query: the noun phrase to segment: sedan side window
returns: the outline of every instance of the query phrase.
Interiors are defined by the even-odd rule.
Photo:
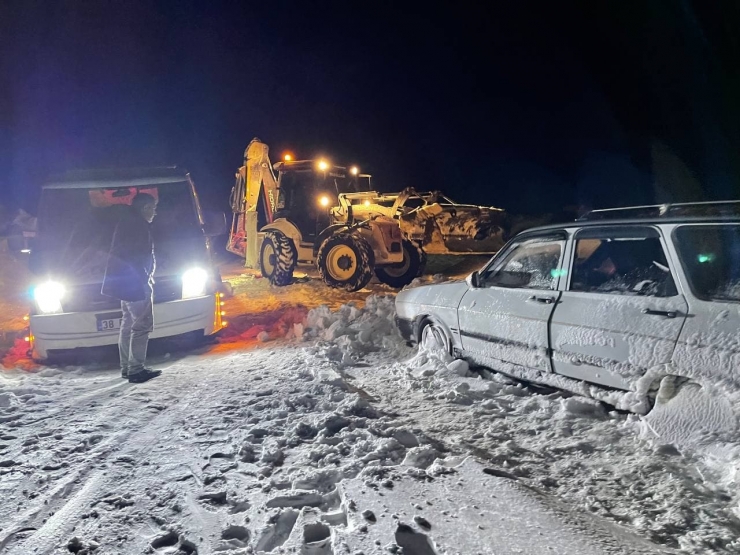
[[[485,287],[492,286],[515,288],[524,288],[548,290],[556,289],[559,268],[565,240],[556,239],[538,238],[513,244],[504,259],[491,270],[481,275],[481,285]]]
[[[659,237],[654,233],[649,236],[634,235],[626,237],[591,234],[586,237],[577,239],[570,291],[663,297],[673,296],[678,293]]]

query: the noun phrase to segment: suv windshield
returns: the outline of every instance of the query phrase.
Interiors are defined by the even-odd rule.
[[[31,259],[31,269],[38,273],[46,272],[90,278],[101,278],[104,272],[113,231],[122,214],[131,209],[130,202],[138,192],[146,192],[158,199],[157,214],[152,225],[152,234],[158,259],[169,259],[168,246],[176,239],[180,244],[189,238],[203,237],[189,182],[183,182],[153,186],[113,188],[48,188],[43,191],[38,214],[38,232]]]
[[[675,232],[675,240],[677,249],[692,290],[697,297],[708,300],[731,301],[740,302],[740,224],[681,226]]]

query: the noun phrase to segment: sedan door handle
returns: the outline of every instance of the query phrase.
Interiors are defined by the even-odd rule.
[[[648,315],[663,316],[667,318],[674,318],[679,314],[675,311],[670,311],[656,310],[648,308],[643,308],[641,312],[644,314]]]
[[[551,304],[556,300],[552,297],[541,297],[535,296],[533,295],[526,300],[531,301],[533,301],[538,302],[544,304]]]

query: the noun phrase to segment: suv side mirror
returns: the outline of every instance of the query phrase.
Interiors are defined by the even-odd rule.
[[[228,229],[225,212],[208,211],[203,212],[204,228],[204,232],[206,236],[210,237],[227,234]]]
[[[466,282],[470,288],[479,288],[480,286],[480,275],[478,271],[477,270],[472,273],[466,278]]]
[[[35,236],[35,232],[23,232],[20,234],[14,234],[7,237],[8,250],[15,254],[26,254],[30,253]]]

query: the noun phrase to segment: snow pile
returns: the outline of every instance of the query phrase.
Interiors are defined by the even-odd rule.
[[[15,371],[0,373],[0,438],[0,496],[11,501],[0,505],[4,547],[10,555],[90,549],[102,553],[369,553],[577,553],[603,555],[664,553],[663,545],[691,554],[739,553],[737,476],[740,453],[731,449],[715,453],[715,465],[701,455],[645,434],[641,417],[616,412],[597,400],[539,386],[527,386],[498,374],[479,370],[442,352],[408,349],[395,328],[392,297],[371,296],[362,308],[350,303],[333,312],[325,307],[245,321],[233,335],[289,339],[222,353],[191,356],[170,364],[158,380],[134,386],[119,379],[115,368],[46,369],[33,375]]]
[[[406,406],[409,420],[440,438],[454,451],[471,453],[497,465],[496,474],[522,479],[592,513],[626,524],[658,543],[676,547],[688,553],[731,552],[740,549],[734,530],[740,513],[740,495],[737,490],[740,462],[740,453],[735,444],[715,444],[714,453],[675,447],[668,439],[645,433],[646,425],[640,416],[619,414],[594,398],[600,390],[581,384],[582,397],[565,392],[525,386],[502,375],[471,367],[446,353],[420,350],[403,363],[384,368],[349,368],[350,375],[366,391],[388,391],[383,402],[391,411]],[[413,468],[420,464],[428,472],[444,471],[444,466],[433,462],[438,453],[438,446],[422,445],[407,449],[403,464]],[[401,389],[391,394],[386,371],[396,376]],[[411,406],[421,407],[415,413]]]
[[[353,303],[344,305],[333,313],[326,305],[309,311],[306,320],[306,327],[302,336],[305,341],[317,340],[316,344],[309,349],[312,354],[321,356],[342,366],[351,366],[358,363],[366,354],[380,351],[389,356],[394,357],[407,355],[411,352],[403,340],[394,322],[395,311],[394,297],[373,295],[368,297],[363,308],[359,308]]]

